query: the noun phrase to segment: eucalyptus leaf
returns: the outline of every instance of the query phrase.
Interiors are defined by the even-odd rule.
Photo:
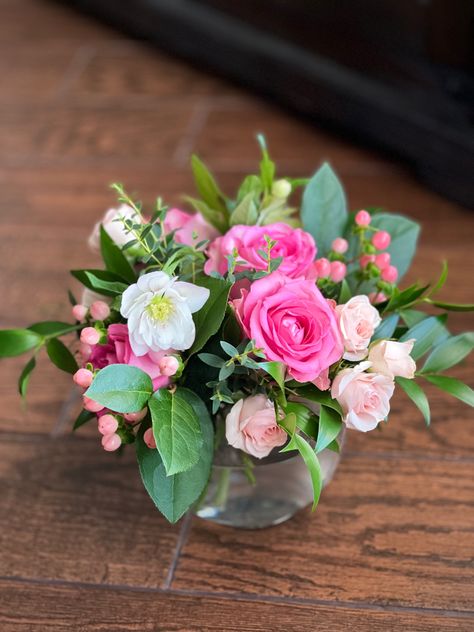
[[[387,317],[383,319],[381,323],[377,328],[374,333],[372,340],[386,339],[390,339],[393,335],[396,328],[398,324],[399,318],[399,314],[392,314]]]
[[[416,360],[423,356],[431,347],[441,340],[450,335],[445,326],[446,318],[445,314],[440,316],[432,316],[421,321],[409,329],[405,334],[400,337],[400,342],[404,342],[414,338],[416,342],[410,355]]]
[[[20,355],[41,345],[44,337],[37,333],[28,329],[11,329],[9,330],[0,330],[0,358],[5,357],[12,357]]]
[[[424,312],[414,309],[408,308],[400,311],[400,315],[406,324],[409,328],[413,327],[420,322],[428,318],[428,315]]]
[[[115,412],[122,413],[138,412],[145,407],[153,391],[152,381],[148,374],[136,367],[122,364],[111,364],[98,372],[89,388],[86,392],[86,396]]]
[[[474,332],[468,332],[448,338],[436,346],[428,357],[420,373],[439,373],[461,362],[474,348]]]

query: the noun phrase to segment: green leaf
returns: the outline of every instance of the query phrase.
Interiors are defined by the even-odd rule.
[[[130,283],[134,283],[136,280],[136,275],[129,262],[123,252],[111,238],[101,224],[100,229],[100,242],[101,254],[107,270],[118,275]]]
[[[330,443],[336,439],[340,432],[342,427],[342,422],[340,414],[333,409],[322,405],[321,407],[319,419],[319,430],[315,450],[316,454],[326,448]]]
[[[385,309],[387,311],[399,310],[417,301],[426,291],[429,287],[428,285],[424,286],[419,286],[417,283],[400,292],[397,288],[393,293]]]
[[[427,314],[421,311],[413,309],[408,308],[400,311],[400,315],[406,324],[409,328],[413,327],[420,322],[428,318]]]
[[[297,382],[295,387],[294,383],[286,383],[286,386],[291,387],[301,398],[316,402],[333,409],[341,415],[342,411],[338,402],[332,398],[329,391],[321,391],[315,386],[309,383],[301,386]]]
[[[19,392],[22,397],[26,397],[26,394],[30,376],[36,365],[36,358],[33,356],[28,362],[23,369],[19,378],[18,385]]]
[[[207,365],[213,367],[220,368],[226,364],[226,360],[216,355],[208,353],[198,353],[198,358]]]
[[[110,296],[115,296],[122,293],[128,287],[118,275],[109,271],[103,270],[97,270],[71,270],[71,274],[86,287],[103,295]]]
[[[372,340],[386,339],[390,339],[393,335],[398,323],[399,319],[399,314],[392,314],[385,318],[384,318],[374,333]]]
[[[424,375],[423,377],[440,389],[452,395],[472,407],[474,407],[474,390],[459,380],[453,377],[437,375]]]
[[[148,403],[152,419],[154,437],[168,476],[189,470],[198,462],[203,441],[199,420],[194,408],[189,402],[188,392],[183,394],[183,389],[179,388],[173,393],[165,389],[158,389],[150,399]]]
[[[339,296],[339,304],[343,304],[349,301],[352,296],[352,293],[349,285],[346,279],[343,279]]]
[[[277,383],[283,393],[284,393],[285,389],[285,380],[286,368],[284,364],[280,362],[276,361],[270,361],[266,362],[262,362],[258,363],[259,368],[269,374]]]
[[[329,253],[333,240],[343,234],[347,220],[346,200],[343,188],[339,180],[328,163],[324,163],[321,167],[313,176],[304,191],[301,212],[301,217],[304,229],[314,236],[318,249],[318,257],[324,257]]]
[[[425,299],[425,302],[432,305],[444,310],[450,311],[461,312],[474,311],[474,304],[459,304],[451,303],[429,299]]]
[[[400,342],[404,342],[411,339],[417,340],[410,355],[416,360],[423,356],[435,343],[450,335],[444,324],[446,321],[446,315],[440,316],[432,316],[421,321],[412,327],[400,338]]]
[[[429,293],[429,296],[436,294],[445,284],[448,274],[448,264],[446,260],[444,260],[442,264],[442,270],[439,278],[435,285],[432,287]]]
[[[67,347],[57,338],[51,338],[46,344],[46,350],[49,357],[53,364],[58,368],[68,373],[74,374],[79,368],[73,355]]]
[[[189,352],[190,354],[194,354],[202,348],[212,335],[218,331],[223,321],[225,315],[229,293],[232,286],[230,282],[215,278],[206,276],[201,276],[196,279],[195,283],[210,290],[210,296],[202,308],[197,312],[193,314],[193,317],[196,328],[196,338]]]
[[[215,180],[210,172],[203,162],[194,154],[191,159],[191,165],[197,190],[205,205],[204,214],[205,218],[221,232],[225,232],[228,226],[229,215],[226,203],[226,198],[219,188]],[[208,213],[208,211],[214,211],[214,213]]]
[[[461,362],[474,348],[474,333],[470,332],[451,337],[440,343],[432,352],[428,357],[420,373],[436,373],[441,372]]]
[[[42,336],[51,337],[51,336],[58,337],[72,332],[77,330],[77,325],[72,325],[69,323],[65,323],[57,321],[46,321],[42,322],[36,323],[28,327],[29,330],[34,332]]]
[[[254,193],[250,191],[236,207],[233,211],[230,217],[230,226],[241,225],[255,225],[258,219],[258,214],[257,207],[254,200]]]
[[[239,204],[249,193],[252,193],[253,197],[256,198],[262,193],[262,186],[261,181],[259,177],[255,175],[250,175],[245,177],[238,191],[237,196],[237,200]]]
[[[239,352],[237,348],[233,345],[223,340],[221,341],[220,342],[220,346],[229,357],[234,357],[239,355]]]
[[[43,340],[42,336],[28,329],[12,329],[8,330],[0,330],[0,358],[5,357],[12,357],[20,355],[40,345]]]
[[[84,409],[79,414],[74,423],[73,427],[73,431],[77,430],[77,429],[85,424],[89,421],[93,419],[96,419],[96,414],[91,412]]]
[[[262,154],[262,159],[260,163],[260,179],[265,191],[269,193],[271,190],[276,169],[275,167],[275,163],[270,159],[266,144],[265,137],[261,134],[257,134],[257,140],[261,148]]]
[[[398,281],[402,278],[409,268],[416,250],[417,241],[421,227],[415,222],[401,215],[390,213],[377,213],[372,216],[371,226],[380,230],[387,231],[391,237],[391,242],[387,251],[391,257],[391,264],[397,267],[399,274]]]
[[[430,409],[428,400],[423,390],[414,380],[401,377],[396,377],[395,381],[401,387],[422,413],[426,423],[426,425],[430,425]]]
[[[313,488],[313,503],[312,510],[314,511],[319,501],[322,488],[322,473],[318,458],[316,454],[307,441],[299,435],[295,434],[294,438],[297,448],[301,455],[309,471],[311,477]]]
[[[112,364],[99,371],[85,394],[90,398],[115,412],[122,413],[138,412],[144,408],[153,391],[152,381],[148,374],[136,367],[122,364]]]
[[[208,412],[202,401],[193,393],[186,389],[181,389],[181,394],[193,408],[198,419],[203,440],[198,462],[191,469],[171,476],[167,476],[164,464],[158,450],[148,448],[143,440],[143,434],[146,428],[142,425],[138,434],[136,444],[136,449],[140,472],[144,486],[153,501],[161,513],[172,523],[178,521],[190,507],[199,499],[205,488],[209,478],[214,451],[213,425]]]
[[[308,436],[316,440],[318,429],[318,418],[316,414],[303,404],[298,402],[288,402],[284,407],[284,411],[287,415],[294,414],[297,427]]]

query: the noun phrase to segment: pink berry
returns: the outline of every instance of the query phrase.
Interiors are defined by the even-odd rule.
[[[347,240],[343,238],[336,238],[332,243],[332,250],[337,253],[340,254],[344,254],[348,249],[349,245]]]
[[[153,433],[152,428],[148,428],[144,433],[143,437],[144,441],[148,448],[153,449],[157,447]]]
[[[92,351],[92,347],[89,345],[85,343],[81,342],[80,345],[80,353],[84,363],[90,358]]]
[[[84,368],[80,368],[73,376],[73,381],[79,386],[83,388],[88,388],[92,382],[94,377],[93,373],[89,370]]]
[[[338,283],[342,281],[345,278],[347,269],[345,264],[339,261],[334,261],[329,265],[331,266],[330,277],[333,282]]]
[[[382,292],[377,293],[373,292],[368,295],[368,296],[370,303],[374,305],[381,303],[387,300],[387,296]]]
[[[90,311],[93,319],[98,320],[105,320],[110,314],[110,308],[108,304],[103,301],[99,300],[91,304]]]
[[[128,413],[124,414],[124,417],[127,421],[132,423],[141,421],[146,417],[148,410],[146,407],[145,408],[138,412],[132,413]]]
[[[95,328],[91,327],[85,327],[81,332],[80,337],[80,341],[87,344],[92,346],[96,345],[99,341],[101,336],[99,332]]]
[[[103,447],[105,451],[116,451],[120,446],[122,442],[121,438],[118,434],[112,433],[114,434],[108,434],[103,436],[101,442]]]
[[[87,314],[88,310],[88,309],[85,305],[79,304],[77,304],[73,306],[72,310],[72,314],[76,321],[83,322]]]
[[[331,270],[331,266],[330,261],[326,258],[321,258],[316,260],[314,266],[315,264],[316,273],[318,278],[325,278],[329,276]]]
[[[90,412],[100,412],[104,407],[103,405],[95,401],[84,395],[83,398],[83,407]]]
[[[158,364],[161,374],[168,377],[175,375],[178,370],[179,366],[179,362],[177,358],[173,356],[165,356],[160,359]]]
[[[372,244],[379,250],[385,250],[390,245],[391,241],[391,237],[389,233],[385,231],[378,231],[373,235],[372,240]]]
[[[113,415],[109,414],[105,414],[100,417],[98,421],[98,429],[101,434],[106,435],[115,433],[118,427],[118,421]]]
[[[389,265],[388,267],[383,270],[382,271],[381,276],[382,280],[383,280],[389,283],[395,283],[398,277],[398,271],[396,267],[392,265]]]
[[[382,253],[375,256],[375,263],[380,270],[384,270],[386,268],[390,265],[390,254],[388,253]]]
[[[369,225],[371,221],[371,217],[369,213],[365,210],[361,210],[356,214],[355,218],[355,222],[358,226],[362,226],[364,227]]]
[[[361,268],[365,268],[370,263],[374,263],[375,261],[375,255],[369,254],[365,254],[360,257],[359,261]]]

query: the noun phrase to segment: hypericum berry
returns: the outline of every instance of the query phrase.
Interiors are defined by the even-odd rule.
[[[85,305],[79,304],[77,304],[73,306],[72,310],[72,314],[75,320],[80,321],[78,322],[83,322],[87,314],[88,310],[88,309]]]
[[[133,413],[128,413],[124,414],[124,418],[129,422],[133,423],[138,422],[143,420],[147,414],[148,410],[145,406],[141,411]]]
[[[112,414],[106,414],[101,416],[98,420],[98,428],[99,432],[103,435],[109,435],[115,433],[118,427],[118,421]]]
[[[331,269],[331,265],[330,261],[326,258],[321,258],[316,260],[314,264],[317,276],[317,278],[326,278],[329,276]]]
[[[361,210],[356,214],[355,219],[355,223],[359,226],[365,227],[369,225],[371,221],[371,217],[369,213],[365,210]]]
[[[389,233],[385,231],[377,231],[372,238],[372,244],[379,250],[385,250],[390,245],[391,241],[391,237]]]
[[[83,407],[90,412],[100,412],[104,407],[103,405],[95,401],[84,395],[83,398]]]
[[[104,435],[101,440],[102,446],[106,451],[116,451],[120,446],[122,442],[121,437],[117,434],[113,433],[113,434]]]
[[[79,386],[83,388],[88,388],[93,381],[94,375],[89,369],[82,368],[74,373],[73,377],[73,381]]]
[[[333,261],[330,265],[331,268],[330,273],[330,277],[333,282],[338,283],[344,279],[346,275],[347,269],[345,264],[339,261]]]
[[[143,439],[148,448],[153,449],[157,448],[155,439],[153,433],[152,428],[149,428],[144,432]]]
[[[386,301],[388,297],[382,292],[371,292],[373,293],[369,293],[368,297],[371,304],[375,305]]]
[[[285,199],[290,195],[292,188],[291,183],[285,179],[281,179],[274,182],[272,186],[272,195],[278,198]]]
[[[81,332],[80,337],[80,341],[84,343],[92,346],[96,345],[99,341],[101,337],[100,333],[95,328],[91,327],[85,327]]]
[[[395,283],[398,277],[398,271],[396,267],[392,265],[389,265],[388,267],[383,270],[382,269],[381,276],[382,280],[387,282],[390,283]]]
[[[175,375],[178,370],[179,366],[179,362],[177,358],[173,356],[165,356],[159,360],[158,364],[160,371],[163,376],[171,377],[171,376]]]
[[[92,348],[91,345],[81,342],[80,345],[79,350],[84,363],[90,358],[92,352]]]
[[[389,266],[391,258],[389,253],[381,253],[375,256],[375,263],[380,270],[383,270]]]
[[[370,254],[366,254],[361,256],[359,260],[360,266],[362,268],[366,268],[369,263],[374,263],[375,261],[375,255]]]
[[[100,300],[93,302],[90,308],[90,312],[93,319],[102,321],[106,319],[110,314],[110,308],[108,304],[103,301]]]
[[[343,238],[340,237],[335,239],[332,243],[332,250],[337,253],[340,254],[344,254],[348,249],[349,245],[347,240]]]

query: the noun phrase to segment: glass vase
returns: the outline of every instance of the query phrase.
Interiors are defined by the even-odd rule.
[[[239,528],[256,529],[277,525],[291,518],[297,511],[310,505],[314,499],[310,475],[300,455],[294,452],[280,454],[277,449],[264,459],[254,459],[225,443],[225,439],[215,454],[213,467],[209,483],[205,493],[195,508],[195,514],[201,518],[222,524]],[[323,478],[323,488],[331,481],[340,460],[340,453],[327,449],[318,454]],[[337,439],[341,450],[344,442],[344,429]]]

